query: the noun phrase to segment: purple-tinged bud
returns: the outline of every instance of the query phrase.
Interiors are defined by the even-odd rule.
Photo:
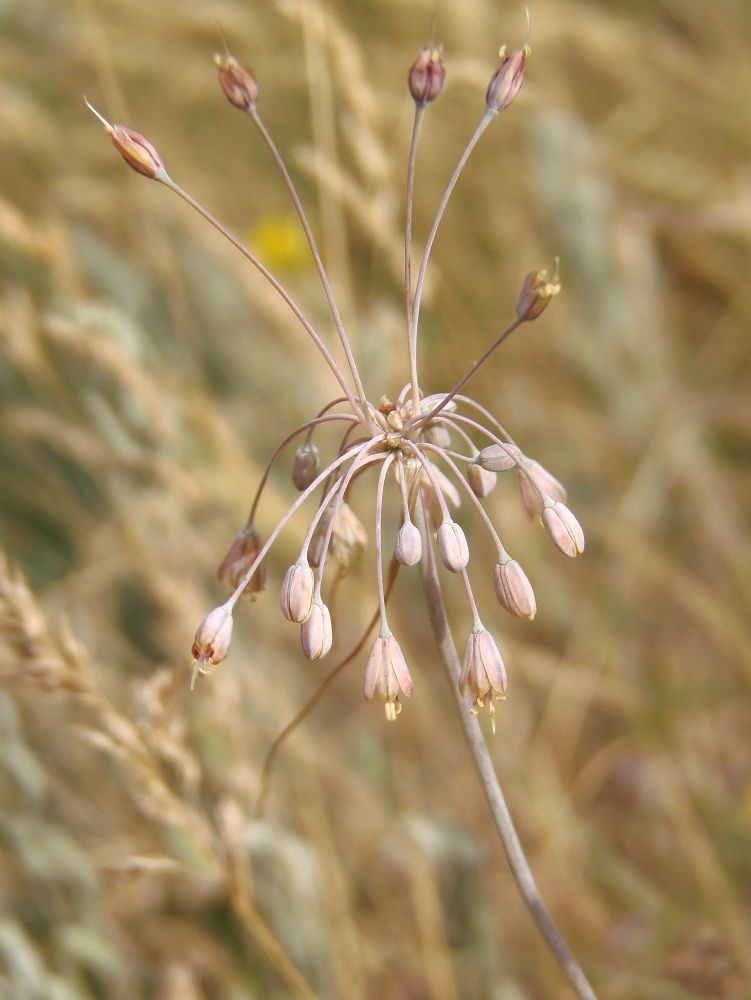
[[[343,501],[340,505],[335,517],[332,535],[332,552],[343,571],[347,571],[352,568],[366,546],[368,537],[362,522],[347,503]]]
[[[520,470],[519,477],[519,485],[523,505],[530,519],[541,516],[544,505],[537,488],[553,500],[565,503],[567,496],[566,489],[555,477],[536,461],[525,457],[523,463],[528,475]]]
[[[442,523],[438,530],[437,538],[440,557],[445,567],[452,572],[458,572],[465,569],[469,560],[469,550],[465,535],[461,527],[455,521],[447,520]]]
[[[494,583],[496,596],[500,604],[513,615],[531,620],[535,617],[537,609],[535,596],[530,582],[520,564],[515,560],[511,559],[504,563],[496,564],[494,574]]]
[[[84,98],[86,105],[104,126],[116,148],[128,165],[137,172],[147,177],[154,179],[164,174],[163,163],[156,149],[139,131],[123,125],[112,125]]]
[[[490,494],[497,484],[497,472],[486,469],[477,462],[471,462],[467,468],[467,480],[473,492],[477,497],[482,498]]]
[[[491,720],[493,732],[495,732],[495,708],[494,701],[502,699],[507,687],[507,679],[505,667],[499,650],[491,634],[481,624],[477,629],[473,630],[467,641],[459,684],[459,690],[462,695],[468,690],[473,695],[474,713],[487,706]]]
[[[446,73],[444,62],[440,50],[432,46],[424,46],[420,52],[411,67],[408,74],[408,85],[411,96],[418,105],[424,105],[433,101],[439,96],[444,85]]]
[[[235,58],[228,54],[222,55],[216,54],[214,60],[217,66],[219,83],[226,97],[233,106],[241,110],[247,111],[256,105],[259,89],[255,75],[251,69],[239,63]]]
[[[306,657],[311,660],[318,660],[327,655],[331,648],[333,639],[331,616],[328,608],[319,597],[314,597],[309,615],[301,627],[301,645]]]
[[[308,488],[315,479],[320,467],[320,456],[318,448],[311,441],[307,441],[296,450],[292,466],[292,481],[297,490],[301,492]]]
[[[422,555],[422,538],[419,530],[410,520],[405,520],[397,534],[395,548],[395,557],[400,564],[407,566],[413,566],[420,562]]]
[[[384,700],[387,719],[394,722],[402,707],[399,701],[400,692],[410,697],[413,690],[413,682],[402,651],[397,641],[390,632],[382,631],[373,643],[366,668],[364,684],[364,697],[370,701],[377,690]]]
[[[561,285],[558,275],[558,267],[556,262],[556,267],[552,276],[549,279],[547,270],[535,271],[528,273],[524,280],[518,297],[516,309],[517,316],[520,321],[531,321],[537,318],[547,307],[551,299],[561,291]]]
[[[424,428],[421,434],[423,440],[440,448],[447,449],[451,447],[451,437],[449,429],[443,425],[436,423],[431,423]]]
[[[523,83],[526,59],[529,51],[526,47],[521,50],[515,50],[508,56],[503,47],[500,53],[502,61],[500,66],[492,76],[486,92],[486,106],[488,110],[498,112],[504,111],[512,102],[518,93]]]
[[[217,570],[217,576],[220,581],[227,582],[233,589],[237,587],[256,558],[262,546],[261,539],[253,525],[247,525],[234,539]],[[245,587],[242,595],[249,595],[253,600],[258,592],[264,591],[266,572],[264,561],[262,561]]]
[[[233,625],[233,619],[231,611],[225,606],[219,606],[211,611],[203,620],[196,631],[191,651],[194,662],[194,680],[196,673],[206,674],[210,667],[219,663],[225,659],[230,647]]]
[[[280,595],[280,606],[283,614],[288,621],[300,624],[306,620],[311,611],[314,588],[314,576],[313,571],[307,561],[300,560],[287,570],[283,582]]]
[[[517,465],[522,456],[520,449],[511,444],[493,444],[480,451],[475,461],[482,468],[488,471],[495,472],[507,471]]]
[[[554,501],[550,506],[546,506],[542,513],[542,521],[549,535],[558,548],[565,554],[572,558],[583,552],[585,547],[585,538],[580,524],[569,508],[559,501]]]

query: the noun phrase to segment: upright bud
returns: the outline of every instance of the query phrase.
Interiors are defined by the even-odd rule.
[[[530,51],[526,46],[507,55],[504,46],[500,52],[502,61],[500,66],[492,76],[486,92],[486,106],[489,111],[500,112],[505,110],[512,102],[518,93],[523,83],[526,59]]]
[[[306,620],[311,611],[314,588],[314,574],[307,561],[300,560],[287,570],[283,582],[280,594],[280,606],[283,614],[288,621],[300,624]]]
[[[233,589],[237,587],[255,560],[262,546],[260,537],[253,525],[247,525],[236,537],[232,543],[217,570],[217,576],[220,581],[227,582]],[[258,566],[244,589],[243,594],[253,597],[264,589],[266,572],[263,560]]]
[[[558,274],[558,262],[552,275],[549,280],[547,270],[529,272],[523,281],[517,303],[516,311],[518,319],[523,322],[534,320],[544,311],[552,298],[560,292],[561,286]]]
[[[331,616],[328,608],[317,595],[313,600],[309,616],[303,623],[301,627],[301,645],[306,657],[311,660],[318,660],[327,655],[331,648],[333,639]]]
[[[229,102],[235,107],[241,110],[247,111],[256,106],[259,90],[256,78],[252,70],[239,63],[235,58],[228,54],[222,55],[216,54],[214,60],[217,66],[219,83]]]
[[[523,617],[532,620],[536,614],[536,600],[531,584],[520,564],[516,560],[510,559],[503,563],[495,565],[494,582],[496,596],[500,604],[509,612],[518,617]]]
[[[520,470],[519,477],[519,485],[523,505],[530,519],[541,516],[544,504],[539,493],[545,494],[555,501],[565,502],[567,498],[567,492],[565,488],[555,477],[536,461],[525,457],[523,463],[526,473]]]
[[[440,50],[430,46],[424,46],[409,70],[408,77],[408,84],[411,96],[418,105],[424,105],[433,101],[439,96],[444,85],[446,73],[444,62]]]
[[[493,444],[481,450],[476,459],[477,464],[486,470],[493,472],[507,471],[517,465],[522,456],[520,449],[510,444]]]
[[[103,124],[115,147],[128,165],[138,173],[153,179],[164,173],[162,161],[154,146],[137,130],[121,125],[112,125],[84,98],[87,107],[99,120]]]
[[[301,492],[308,488],[314,480],[320,468],[320,455],[317,447],[311,441],[307,441],[296,450],[292,466],[292,481],[296,488]]]
[[[497,472],[485,469],[482,465],[477,462],[471,462],[467,468],[467,480],[473,492],[477,497],[482,498],[488,495],[495,488],[497,481]]]
[[[395,549],[395,557],[400,564],[407,566],[413,566],[420,562],[422,555],[422,541],[419,529],[409,520],[405,520],[397,534]]]
[[[467,567],[469,559],[469,550],[465,535],[461,527],[451,519],[442,523],[437,533],[439,553],[444,566],[452,572],[459,572]]]
[[[546,506],[542,513],[542,521],[549,535],[558,548],[565,554],[572,558],[583,552],[585,547],[585,539],[581,526],[572,512],[562,502],[554,501],[550,506]]]
[[[382,629],[372,647],[366,668],[364,684],[364,697],[370,701],[376,691],[384,698],[387,720],[394,721],[402,709],[399,700],[400,693],[411,696],[413,689],[413,682],[402,651],[397,641],[389,631]]]
[[[233,625],[233,619],[231,611],[225,606],[221,606],[212,610],[203,620],[196,631],[191,652],[194,663],[194,670],[191,688],[195,681],[196,674],[206,674],[211,666],[218,664],[225,659],[230,647]]]

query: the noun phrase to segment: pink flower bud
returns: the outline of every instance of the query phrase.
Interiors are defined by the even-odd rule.
[[[301,645],[306,657],[311,660],[317,660],[327,655],[331,648],[333,639],[331,616],[328,608],[318,596],[313,601],[309,616],[303,623],[301,627]]]
[[[566,489],[555,477],[536,461],[525,457],[523,463],[528,475],[520,471],[519,476],[519,485],[523,505],[530,519],[541,516],[544,504],[535,486],[529,481],[530,477],[541,493],[548,495],[553,500],[565,503],[567,496]]]
[[[538,317],[547,307],[551,299],[561,291],[561,285],[556,269],[549,281],[547,270],[532,271],[525,277],[518,297],[516,310],[518,319],[522,321],[531,321]]]
[[[402,651],[397,641],[390,632],[382,631],[373,644],[366,668],[364,686],[364,697],[370,701],[377,690],[384,700],[387,718],[392,722],[402,710],[399,701],[400,692],[409,697],[413,690],[413,682]]]
[[[438,530],[438,546],[441,559],[445,567],[452,572],[458,572],[466,568],[469,560],[469,552],[466,537],[461,527],[451,519],[443,522]]]
[[[116,148],[128,165],[138,173],[153,179],[164,173],[162,160],[154,146],[138,131],[129,127],[121,125],[112,125],[84,98],[86,105],[104,126]]]
[[[307,561],[299,561],[287,570],[283,582],[280,595],[280,604],[282,612],[287,620],[296,623],[301,623],[306,620],[311,611],[314,588],[314,576],[313,571]]]
[[[292,481],[296,488],[301,492],[308,488],[315,479],[320,467],[320,455],[317,447],[311,442],[306,442],[296,450],[292,466]]]
[[[236,108],[246,111],[255,106],[258,97],[259,89],[256,78],[252,70],[242,65],[232,55],[217,55],[213,58],[217,66],[219,83],[229,102]]]
[[[342,502],[335,516],[332,538],[332,553],[343,570],[347,571],[352,568],[367,544],[368,536],[362,523],[347,502]]]
[[[513,444],[493,444],[481,450],[475,461],[483,469],[494,472],[506,471],[516,466],[522,455],[521,451]]]
[[[418,55],[411,67],[408,74],[408,84],[411,96],[417,104],[423,105],[433,101],[439,96],[444,85],[446,73],[445,67],[440,50],[430,46],[425,46]]]
[[[422,555],[422,540],[419,529],[410,521],[405,521],[397,534],[395,549],[395,557],[400,564],[407,566],[413,566],[420,562]]]
[[[515,560],[509,560],[495,566],[494,577],[495,593],[500,604],[513,615],[531,620],[536,616],[536,599],[531,585],[521,565]]]
[[[573,513],[562,502],[554,501],[551,506],[546,506],[542,513],[542,521],[552,540],[563,553],[572,558],[583,552],[585,547],[585,539],[582,529]]]
[[[467,689],[474,696],[474,712],[487,706],[490,715],[493,732],[495,732],[495,710],[494,701],[502,698],[506,690],[507,684],[506,670],[499,650],[492,635],[481,626],[470,634],[466,644],[462,670],[460,675],[459,690],[463,695]]]
[[[505,47],[501,52],[502,61],[500,66],[492,76],[486,92],[486,106],[488,110],[500,112],[506,109],[512,102],[520,90],[524,77],[526,59],[528,52],[526,48],[514,51],[509,55],[505,55]]]
[[[490,494],[497,484],[497,473],[486,469],[477,462],[471,462],[467,468],[467,480],[473,492],[477,497],[482,498]]]
[[[256,558],[262,546],[261,539],[253,525],[247,525],[236,537],[233,541],[217,570],[217,576],[220,581],[229,583],[233,590],[237,587]],[[261,562],[248,582],[243,592],[244,595],[249,595],[253,598],[264,589],[266,576],[265,563]]]
[[[223,661],[229,650],[232,636],[233,622],[232,613],[223,605],[212,610],[203,620],[196,631],[194,641],[191,652],[200,672],[205,672],[209,665],[214,665]]]

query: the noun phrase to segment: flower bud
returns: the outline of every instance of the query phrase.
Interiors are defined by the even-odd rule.
[[[395,549],[395,557],[400,564],[407,566],[413,566],[420,562],[422,555],[422,538],[419,530],[410,520],[405,520],[397,534]]]
[[[547,307],[551,299],[560,292],[561,287],[556,264],[556,268],[550,279],[546,270],[529,272],[523,281],[517,302],[516,311],[519,321],[530,321],[536,319]]]
[[[343,570],[347,571],[352,568],[367,544],[367,533],[361,521],[347,503],[343,501],[340,505],[335,517],[332,535],[332,553]]]
[[[475,460],[480,467],[491,472],[497,472],[506,471],[516,466],[521,458],[522,453],[517,447],[511,444],[493,444],[481,450]]]
[[[231,611],[225,606],[219,606],[211,611],[203,620],[196,631],[191,651],[195,666],[194,671],[194,681],[196,673],[206,674],[210,666],[218,664],[225,659],[230,647],[233,625],[233,619]]]
[[[502,60],[501,64],[491,78],[486,93],[486,106],[488,110],[500,112],[506,109],[512,102],[520,90],[524,77],[526,59],[529,51],[526,47],[506,55],[504,46],[500,53]]]
[[[280,604],[282,612],[287,620],[296,623],[301,623],[306,620],[311,611],[314,587],[314,576],[313,571],[307,561],[299,561],[287,570],[283,582],[280,595]]]
[[[555,477],[536,461],[525,457],[522,462],[528,474],[520,470],[519,479],[519,485],[523,505],[530,519],[541,516],[544,504],[535,486],[539,487],[539,491],[549,496],[553,500],[565,503],[567,496],[566,489]]]
[[[452,572],[458,572],[466,568],[469,560],[469,552],[466,537],[460,525],[450,519],[442,523],[438,530],[438,546],[441,559],[445,567]]]
[[[563,553],[572,558],[583,552],[585,547],[585,539],[581,526],[572,512],[562,502],[554,501],[551,506],[546,506],[542,513],[542,521],[548,533],[555,544]]]
[[[499,650],[491,634],[481,624],[477,629],[473,630],[467,641],[459,684],[460,693],[464,694],[467,689],[474,697],[474,712],[487,706],[490,715],[493,732],[495,732],[495,711],[494,700],[502,699],[507,687],[507,679],[505,667]]]
[[[467,480],[473,492],[477,497],[482,498],[488,495],[495,488],[497,481],[497,473],[486,469],[477,462],[471,462],[467,468]]]
[[[138,173],[153,179],[164,173],[162,161],[154,146],[138,131],[129,127],[121,125],[112,125],[84,98],[86,105],[104,126],[116,148],[128,165]]]
[[[382,631],[373,644],[365,671],[364,690],[365,699],[371,700],[376,690],[384,698],[387,720],[394,721],[401,710],[399,699],[400,692],[410,697],[413,690],[413,682],[402,651],[397,641],[390,632]]]
[[[430,423],[423,430],[421,436],[423,440],[440,448],[447,449],[451,447],[451,437],[449,429],[443,425],[436,423]]]
[[[431,481],[423,467],[421,482],[421,488],[427,507],[431,524],[434,530],[440,525],[444,517],[442,508]],[[446,504],[457,509],[461,503],[460,496],[456,488],[444,473],[436,465],[431,465],[432,477]]]
[[[503,563],[496,564],[494,574],[494,583],[496,596],[500,604],[513,615],[531,620],[535,617],[537,608],[535,596],[531,585],[521,565],[515,560],[511,559]]]
[[[320,456],[318,448],[311,441],[307,441],[296,450],[292,466],[292,481],[297,490],[301,492],[308,488],[315,479],[320,467]]]
[[[408,85],[411,96],[418,105],[424,105],[433,101],[439,96],[444,85],[446,73],[444,62],[440,50],[430,46],[424,46],[411,67],[408,74]]]
[[[235,58],[228,54],[222,55],[217,54],[213,57],[217,66],[219,83],[225,95],[231,104],[238,109],[246,111],[255,106],[258,98],[259,88],[256,78],[252,70],[239,63]]]
[[[311,660],[317,660],[327,655],[331,648],[333,639],[331,617],[329,610],[319,597],[314,597],[309,615],[301,627],[301,645],[306,657]]]
[[[227,582],[233,589],[237,587],[255,560],[262,546],[261,539],[253,525],[247,525],[236,537],[233,541],[217,570],[217,576],[220,581]],[[265,562],[261,561],[242,593],[254,599],[256,594],[264,590],[266,571]]]

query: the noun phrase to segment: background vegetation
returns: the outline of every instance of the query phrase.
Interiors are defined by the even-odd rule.
[[[295,634],[276,612],[276,587],[300,537],[297,524],[271,558],[268,593],[241,609],[231,659],[190,695],[187,651],[197,622],[222,594],[213,575],[277,438],[328,399],[332,381],[284,310],[239,257],[168,192],[127,171],[80,99],[83,91],[111,118],[139,127],[157,145],[174,177],[257,247],[317,319],[325,316],[315,275],[291,224],[285,194],[249,124],[224,102],[211,63],[221,26],[235,54],[256,67],[264,115],[302,185],[374,398],[404,382],[399,260],[402,193],[411,109],[403,78],[433,20],[447,60],[448,86],[429,116],[418,169],[416,239],[423,239],[444,183],[477,118],[500,42],[520,43],[525,27],[521,3],[312,0],[179,2],[175,0],[3,0],[0,10],[0,530],[7,558],[0,574],[0,994],[14,998],[491,998],[568,996],[519,901],[496,842],[433,648],[415,572],[401,574],[395,615],[417,691],[395,726],[361,699],[362,663],[352,664],[282,754],[264,821],[251,820],[264,751],[328,669],[302,660]],[[540,611],[533,625],[502,619],[489,586],[479,596],[505,651],[512,682],[492,749],[539,883],[565,934],[605,1000],[751,996],[751,820],[750,447],[751,8],[742,0],[537,1],[533,6],[533,53],[521,97],[484,138],[464,177],[437,241],[420,351],[429,389],[445,388],[508,318],[522,275],[561,254],[564,293],[477,378],[474,390],[566,485],[590,544],[576,564],[562,558],[523,516],[513,482],[496,491],[495,512],[535,585]],[[349,649],[375,605],[371,563],[364,561],[335,599],[336,653]],[[294,495],[282,463],[259,519],[267,530]],[[455,601],[457,636],[466,628],[463,605]]]

